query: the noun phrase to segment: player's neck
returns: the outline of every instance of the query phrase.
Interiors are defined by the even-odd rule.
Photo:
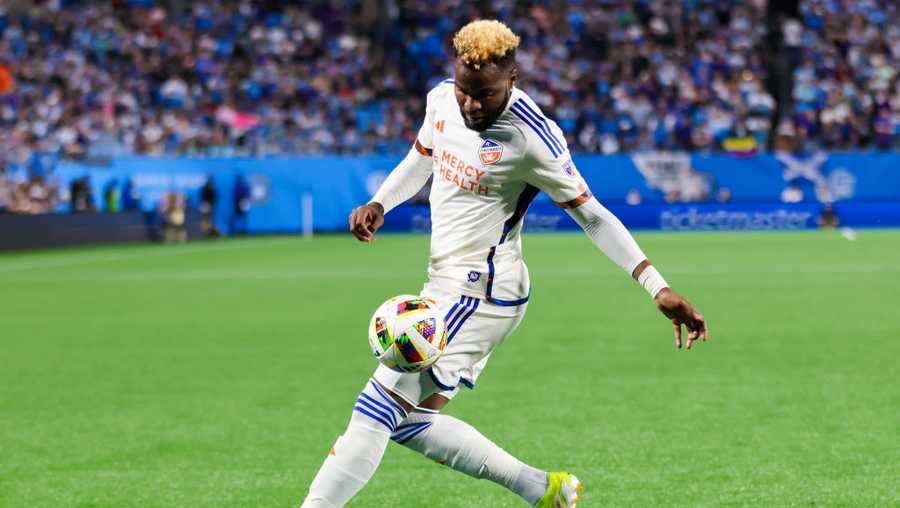
[[[502,113],[505,113],[509,106],[514,88],[515,87],[510,87],[507,94],[505,101],[504,99],[503,105],[498,116],[498,118],[504,114]]]

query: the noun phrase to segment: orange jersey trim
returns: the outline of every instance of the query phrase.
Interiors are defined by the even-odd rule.
[[[586,190],[580,195],[573,199],[569,201],[563,202],[556,202],[556,205],[564,209],[571,209],[576,208],[580,206],[589,200],[592,196],[591,190]]]
[[[422,145],[419,141],[418,138],[415,143],[415,148],[418,152],[424,156],[431,157],[433,151],[431,148],[427,148]]]

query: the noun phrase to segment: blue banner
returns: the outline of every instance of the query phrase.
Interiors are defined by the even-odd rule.
[[[675,230],[792,229],[814,227],[825,203],[832,202],[842,224],[865,226],[900,226],[900,154],[843,154],[765,155],[742,159],[730,156],[677,153],[647,153],[613,156],[574,156],[574,162],[597,198],[634,228]],[[193,208],[199,206],[201,186],[211,177],[218,197],[214,215],[217,226],[224,232],[297,232],[305,221],[311,221],[316,231],[343,231],[352,208],[366,202],[398,161],[398,157],[330,157],[247,159],[135,158],[114,159],[110,165],[101,167],[60,161],[51,177],[64,197],[59,211],[67,211],[66,190],[75,178],[87,177],[98,210],[105,209],[103,195],[112,185],[134,198],[137,208],[146,211],[157,209],[166,192],[183,192]],[[525,224],[532,229],[555,230],[576,227],[543,193],[536,198]],[[427,230],[428,218],[422,209],[406,205],[389,214],[387,227],[396,230]],[[312,204],[312,217],[304,217],[304,200]],[[241,198],[248,206],[245,214],[238,213]]]
[[[822,204],[812,203],[781,204],[777,203],[739,204],[707,204],[700,203],[684,205],[651,204],[634,206],[624,205],[607,206],[629,229],[675,231],[759,231],[798,230],[816,228],[825,208]],[[872,202],[868,203],[846,202],[834,206],[838,226],[867,227],[900,227],[900,202]],[[525,218],[524,227],[526,231],[559,231],[580,230],[579,226],[561,209],[549,203],[536,203],[531,206]],[[407,204],[394,209],[386,218],[384,231],[430,232],[430,211],[428,206]]]

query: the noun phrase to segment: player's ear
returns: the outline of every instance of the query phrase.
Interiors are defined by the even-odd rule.
[[[516,65],[513,65],[509,73],[509,87],[510,89],[515,86],[517,79],[518,73],[518,69]]]

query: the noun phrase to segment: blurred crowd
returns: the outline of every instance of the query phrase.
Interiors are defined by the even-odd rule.
[[[0,5],[0,147],[6,164],[26,165],[36,173],[57,158],[101,158],[133,154],[217,156],[304,154],[406,153],[422,118],[426,90],[452,73],[448,42],[456,28],[477,17],[498,17],[523,38],[518,55],[521,72],[520,84],[563,129],[573,151],[611,153],[642,150],[758,150],[766,147],[773,132],[792,138],[796,147],[806,149],[896,149],[900,135],[900,9],[894,0],[802,0],[799,19],[766,20],[764,0],[641,0],[558,2],[496,0],[476,4],[459,0],[310,2],[198,1],[164,3],[187,7],[167,10],[151,0],[100,2],[54,0]],[[771,125],[778,102],[768,86],[766,40],[774,29],[793,61],[791,87],[777,125]]]

